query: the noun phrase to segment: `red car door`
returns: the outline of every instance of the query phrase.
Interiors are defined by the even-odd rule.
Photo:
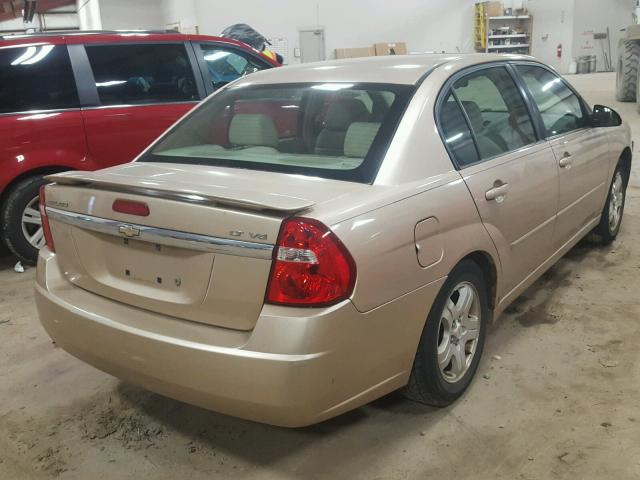
[[[92,160],[102,168],[131,161],[163,132],[192,107],[194,103],[176,103],[163,105],[127,106],[108,108],[91,108],[83,110],[83,114],[88,144]]]
[[[193,52],[189,44],[182,42],[162,43],[144,43],[86,44],[85,49],[89,67],[87,74],[92,75],[97,95],[97,105],[83,108],[83,115],[89,151],[93,161],[101,168],[131,161],[172,124],[198,103],[204,92],[200,75],[194,69]]]

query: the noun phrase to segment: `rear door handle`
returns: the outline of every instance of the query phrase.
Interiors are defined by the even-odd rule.
[[[559,161],[559,166],[562,168],[569,168],[572,164],[573,161],[572,156],[569,152],[564,152],[563,156]]]
[[[485,199],[489,201],[495,200],[499,203],[502,202],[508,191],[509,187],[509,183],[504,183],[499,185],[498,185],[485,192]]]

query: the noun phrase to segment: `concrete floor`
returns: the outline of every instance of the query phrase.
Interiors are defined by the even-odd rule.
[[[418,405],[393,394],[363,408],[311,428],[289,430],[245,422],[170,400],[121,382],[78,361],[53,345],[37,321],[32,294],[33,268],[22,274],[13,273],[13,259],[0,259],[0,479],[59,477],[63,479],[194,479],[227,478],[270,479],[386,479],[390,478],[565,479],[640,478],[640,295],[640,232],[639,177],[640,165],[636,162],[629,189],[625,217],[618,241],[606,249],[586,243],[576,247],[529,290],[492,326],[479,372],[466,396],[450,408],[438,410]],[[640,135],[640,119],[633,104],[616,104],[613,92],[615,75],[598,74],[570,78],[590,102],[613,106]]]

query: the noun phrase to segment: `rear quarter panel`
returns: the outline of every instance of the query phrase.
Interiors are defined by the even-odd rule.
[[[481,222],[474,203],[465,184],[456,171],[439,177],[426,187],[423,183],[402,188],[406,196],[375,209],[333,224],[332,228],[353,255],[358,271],[357,281],[353,296],[353,301],[358,311],[365,312],[392,301],[421,287],[447,276],[453,267],[468,254],[475,251],[486,252],[499,268],[495,248]],[[421,257],[430,259],[425,266],[421,266],[416,245],[416,225],[428,218],[431,226],[428,236],[418,239],[422,249],[427,248],[430,252],[421,252]],[[424,304],[424,319],[431,305]]]

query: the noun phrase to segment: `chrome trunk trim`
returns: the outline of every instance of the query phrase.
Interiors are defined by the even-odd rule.
[[[199,251],[228,255],[265,259],[271,259],[274,245],[223,238],[141,225],[103,218],[47,207],[47,214],[50,219],[69,225],[88,230],[115,236],[120,238]]]

